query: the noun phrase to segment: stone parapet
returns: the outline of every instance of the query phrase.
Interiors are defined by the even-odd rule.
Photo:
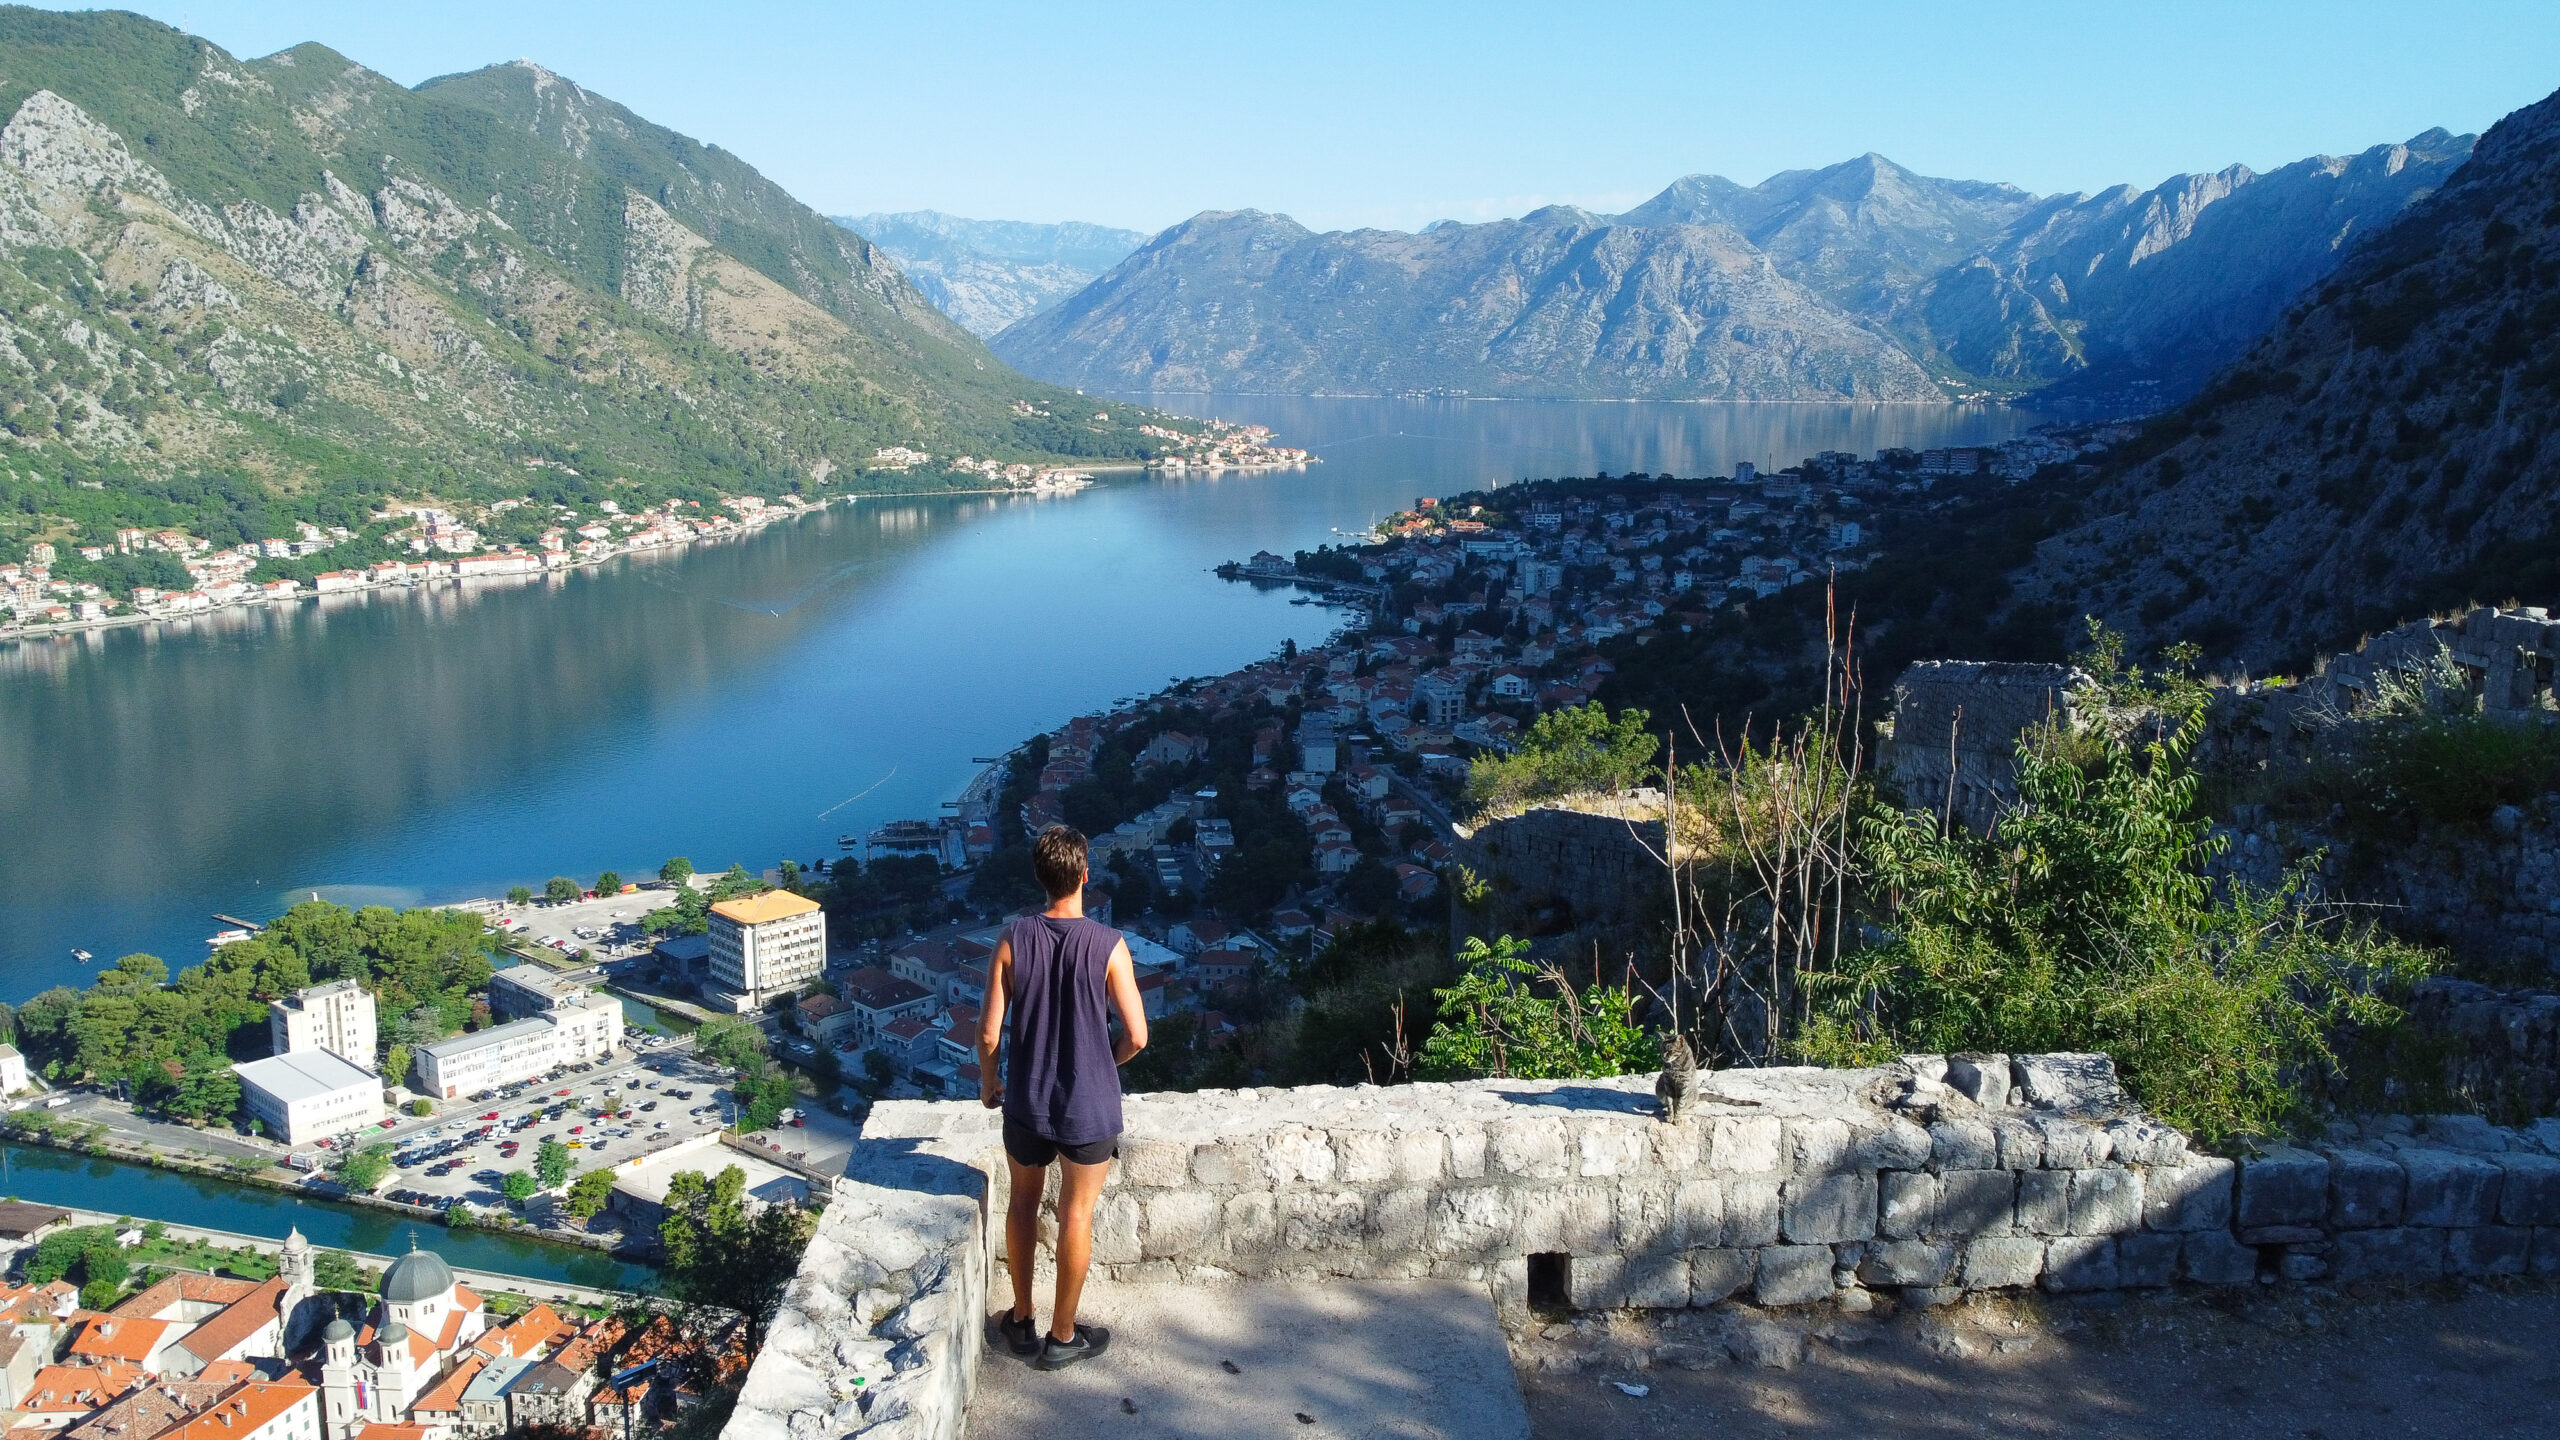
[[[1095,1219],[1094,1263],[1124,1282],[1450,1278],[1484,1284],[1502,1305],[1674,1308],[1741,1300],[1786,1307],[1892,1288],[1926,1304],[1969,1290],[2041,1287],[2055,1292],[2304,1279],[2560,1272],[2560,1121],[2517,1132],[2461,1116],[2337,1127],[2317,1146],[2273,1146],[2235,1159],[2205,1154],[2125,1101],[2105,1056],[1922,1056],[1866,1070],[1767,1069],[1708,1072],[1677,1126],[1656,1119],[1651,1077],[1224,1091],[1126,1097],[1124,1142]],[[733,1440],[810,1440],[830,1435],[956,1436],[1002,1236],[1007,1183],[997,1115],[970,1103],[880,1102],[742,1400]]]

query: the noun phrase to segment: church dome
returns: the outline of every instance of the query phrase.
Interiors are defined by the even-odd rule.
[[[284,1252],[288,1254],[299,1254],[309,1249],[309,1240],[294,1226],[289,1231],[283,1246]]]
[[[445,1261],[436,1253],[414,1249],[394,1262],[382,1276],[381,1295],[385,1301],[396,1303],[414,1303],[447,1294],[456,1284],[454,1275]]]
[[[403,1324],[395,1320],[390,1322],[377,1332],[376,1341],[387,1352],[405,1343],[409,1337],[409,1332]]]
[[[351,1341],[355,1335],[355,1329],[342,1314],[335,1318],[323,1329],[323,1340],[332,1343]]]

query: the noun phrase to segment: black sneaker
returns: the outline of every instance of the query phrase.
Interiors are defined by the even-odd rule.
[[[1043,1337],[1039,1334],[1035,1318],[1015,1320],[1009,1310],[999,1318],[999,1333],[1015,1357],[1029,1359],[1038,1356],[1043,1349]]]
[[[1053,1337],[1044,1337],[1042,1353],[1035,1363],[1040,1370],[1058,1370],[1099,1356],[1108,1348],[1111,1336],[1108,1328],[1078,1323],[1074,1328],[1075,1339],[1069,1342],[1061,1342]]]

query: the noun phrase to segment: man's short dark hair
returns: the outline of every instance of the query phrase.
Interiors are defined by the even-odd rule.
[[[1046,828],[1037,838],[1033,847],[1033,860],[1036,876],[1052,902],[1076,892],[1082,886],[1088,865],[1088,841],[1084,834],[1070,826],[1057,824]]]

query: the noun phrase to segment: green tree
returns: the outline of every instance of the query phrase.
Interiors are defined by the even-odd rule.
[[[794,1105],[797,1098],[796,1087],[790,1075],[760,1058],[754,1065],[741,1071],[731,1086],[739,1107],[739,1115],[735,1128],[742,1134],[774,1127],[779,1122],[781,1111]]]
[[[339,1168],[339,1178],[350,1192],[367,1193],[379,1186],[391,1171],[391,1147],[382,1143],[363,1147],[343,1161]]]
[[[767,1039],[762,1026],[753,1019],[741,1016],[718,1015],[706,1018],[695,1032],[695,1052],[733,1069],[742,1069],[761,1060],[767,1054]]]
[[[660,1233],[669,1292],[682,1301],[734,1311],[746,1319],[745,1347],[750,1354],[757,1350],[814,1230],[815,1215],[788,1204],[772,1204],[749,1216],[745,1200],[745,1176],[737,1166],[726,1167],[715,1180],[689,1170],[671,1176]]]
[[[875,1092],[885,1090],[894,1079],[895,1065],[885,1053],[877,1049],[867,1049],[863,1055],[863,1069]]]
[[[535,1174],[544,1189],[555,1189],[568,1180],[575,1164],[573,1154],[564,1143],[549,1138],[538,1143],[535,1164]]]
[[[448,1229],[458,1230],[477,1228],[480,1219],[477,1213],[467,1202],[456,1200],[444,1209],[442,1217]]]
[[[535,1176],[530,1172],[520,1169],[508,1172],[502,1178],[502,1191],[509,1201],[520,1204],[535,1195],[541,1187]]]
[[[1648,732],[1649,712],[1636,709],[1621,710],[1613,720],[1604,705],[1595,702],[1546,712],[1533,722],[1515,753],[1506,756],[1484,755],[1472,762],[1467,788],[1469,802],[1481,811],[1498,815],[1567,794],[1603,793],[1637,786],[1650,776],[1660,740]]]
[[[389,1085],[406,1085],[412,1060],[411,1048],[407,1044],[395,1043],[387,1048],[382,1076]]]
[[[595,887],[595,893],[601,897],[616,895],[620,893],[623,882],[617,871],[608,870],[601,873]]]
[[[411,1101],[409,1108],[413,1117],[424,1118],[431,1116],[434,1112],[432,1101],[424,1097],[419,1097]]]
[[[1416,1074],[1427,1081],[1496,1077],[1535,1079],[1606,1077],[1653,1069],[1661,1065],[1659,1040],[1633,1021],[1638,999],[1627,986],[1605,986],[1596,979],[1579,993],[1559,970],[1529,961],[1526,944],[1506,935],[1491,944],[1470,936],[1458,956],[1463,971],[1454,985],[1436,992],[1438,1017],[1417,1060]]]
[[[671,886],[683,886],[695,872],[691,861],[684,857],[672,857],[659,867],[658,876],[661,881]]]
[[[609,1170],[595,1170],[580,1175],[570,1184],[564,1207],[572,1217],[582,1220],[590,1219],[602,1210],[609,1200],[614,1184],[614,1173]]]
[[[534,896],[530,888],[520,884],[509,888],[506,897],[508,904],[520,907],[529,903]]]
[[[79,1289],[79,1302],[84,1308],[95,1311],[105,1311],[113,1307],[122,1296],[122,1287],[118,1284],[101,1279],[87,1282]]]
[[[551,904],[564,904],[573,902],[581,898],[581,890],[575,881],[563,876],[555,876],[546,883],[544,895]]]

